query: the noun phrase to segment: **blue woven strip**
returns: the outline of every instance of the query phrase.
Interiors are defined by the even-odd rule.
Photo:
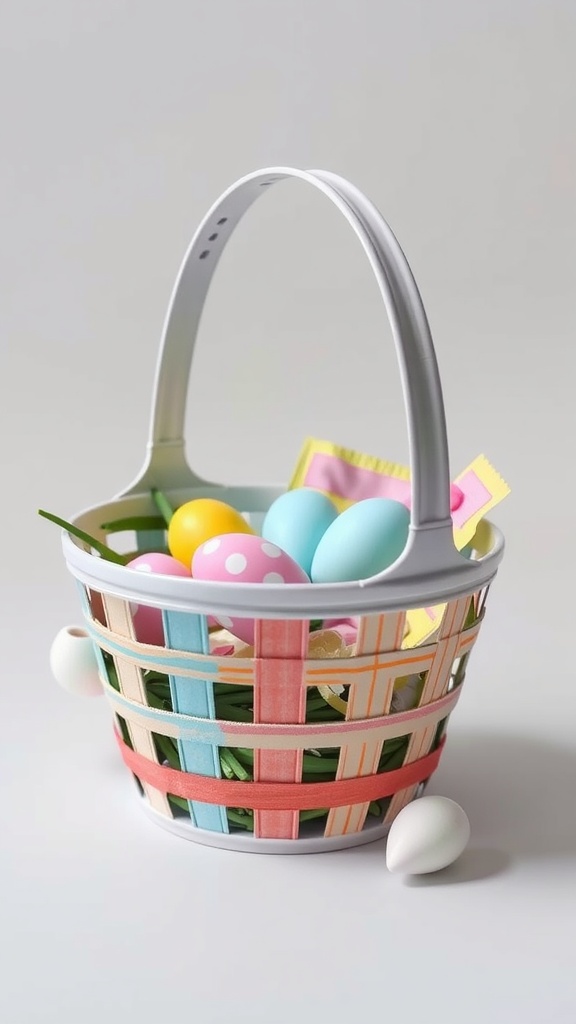
[[[140,704],[126,697],[111,686],[115,711],[131,722],[134,718],[134,713],[137,712],[138,718],[143,719],[150,723],[150,730],[169,736],[177,740],[181,738],[192,743],[199,743],[210,744],[217,747],[226,745],[233,742],[233,737],[229,739],[217,722],[209,719],[195,718],[189,715],[170,712]],[[197,680],[187,680],[188,684],[197,685]],[[166,731],[165,726],[167,722],[171,725],[170,730]]]
[[[147,654],[139,647],[136,655],[131,647],[110,639],[108,636],[104,637],[95,629],[91,625],[91,612],[88,610],[89,619],[86,627],[93,640],[115,655],[135,661],[144,668],[167,674],[172,670],[181,669],[217,675],[218,665],[216,661],[197,661],[190,657],[190,653],[204,653],[196,651],[178,655],[169,656],[168,652],[158,648],[155,654]]]
[[[188,612],[162,611],[166,646],[180,650],[206,654],[210,652],[206,617]],[[174,712],[209,719],[216,719],[213,682],[193,680],[184,676],[170,674],[169,679]],[[218,746],[184,740],[177,740],[182,770],[220,779],[221,775]],[[192,820],[200,828],[217,832],[229,832],[226,809],[220,806],[190,801],[189,807]]]

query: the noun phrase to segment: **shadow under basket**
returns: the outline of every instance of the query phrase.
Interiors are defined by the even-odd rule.
[[[255,172],[232,186],[206,215],[188,250],[170,303],[157,372],[150,438],[143,472],[122,495],[76,516],[73,524],[112,547],[120,539],[102,525],[110,521],[132,523],[133,537],[122,537],[127,550],[166,550],[166,532],[158,522],[152,491],[159,488],[174,507],[196,497],[215,497],[259,518],[281,492],[275,488],[230,488],[201,480],[189,467],[184,454],[183,430],[188,376],[200,315],[216,263],[234,226],[258,195],[284,177],[298,178],[318,188],[344,214],[367,254],[384,299],[401,365],[409,432],[412,490],[410,537],[404,553],[394,565],[370,579],[338,584],[274,584],[216,583],[137,572],[98,556],[64,530],[63,545],[67,566],[78,582],[87,628],[95,644],[104,691],[112,709],[119,750],[150,818],[173,833],[205,844],[237,850],[278,853],[315,852],[367,843],[384,835],[401,809],[421,793],[440,761],[448,719],[459,698],[469,656],[482,622],[487,592],[503,554],[503,538],[496,528],[484,521],[483,539],[470,559],[454,548],[445,416],[434,350],[418,290],[400,247],[379,212],[348,182],[327,172],[275,168]],[[355,618],[358,629],[354,648],[344,656],[314,656],[309,637],[323,620]],[[255,645],[249,652],[211,653],[209,622],[237,616],[255,620]],[[140,604],[160,610],[165,644],[157,647],[135,640],[134,613]],[[407,634],[410,609],[426,609],[431,622],[426,640],[415,647]]]

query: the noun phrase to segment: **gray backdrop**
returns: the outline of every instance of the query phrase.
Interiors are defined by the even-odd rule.
[[[576,1004],[571,947],[575,898],[573,633],[574,387],[576,5],[570,0],[412,0],[408,2],[125,0],[5,0],[0,16],[2,134],[1,231],[2,602],[3,702],[0,943],[5,943],[0,1016],[10,1024],[174,1019],[275,1021],[346,1021],[378,1002],[411,1022],[442,1010],[445,1021],[573,1022]],[[472,852],[450,874],[414,888],[385,873],[383,845],[317,858],[267,859],[202,850],[158,832],[141,817],[113,747],[106,708],[61,694],[48,676],[47,652],[57,628],[80,619],[75,590],[62,561],[58,532],[34,515],[39,504],[65,515],[109,497],[128,484],[142,463],[160,328],[180,258],[201,216],[223,189],[243,173],[272,163],[330,169],[350,178],[380,206],[408,254],[430,317],[445,390],[453,475],[483,450],[509,481],[514,492],[494,517],[507,534],[508,550],[434,789],[461,801],[472,819]],[[406,444],[398,377],[383,310],[357,244],[329,205],[303,185],[282,183],[252,211],[227,250],[207,307],[191,389],[188,428],[190,459],[203,474],[232,482],[284,482],[307,433],[403,462]]]

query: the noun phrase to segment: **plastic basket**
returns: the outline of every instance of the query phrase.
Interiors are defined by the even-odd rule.
[[[121,756],[136,780],[143,807],[158,824],[181,836],[217,847],[264,852],[311,852],[357,845],[382,837],[401,808],[420,793],[437,766],[444,744],[446,723],[459,698],[467,659],[483,620],[485,597],[503,553],[503,535],[488,524],[486,553],[471,561],[455,551],[449,501],[449,465],[443,400],[433,345],[419,292],[398,242],[377,209],[351,183],[329,172],[274,168],[251,173],[227,190],[204,218],[184,259],[169,306],[157,370],[147,459],[139,478],[120,496],[76,516],[73,524],[106,541],[102,524],[113,518],[154,515],[152,488],[162,489],[175,506],[196,496],[218,497],[243,511],[264,512],[281,490],[268,487],[227,487],[205,482],[190,469],[185,458],[183,427],[189,371],[201,311],[217,262],[238,220],[259,196],[279,180],[294,177],[312,185],[332,201],[357,235],[379,284],[392,329],[400,368],[408,422],[412,483],[411,528],[407,547],[397,563],[376,577],[342,584],[263,585],[207,582],[140,573],[97,557],[65,531],[62,540],[67,567],[78,581],[88,632],[95,642],[104,689],[112,709]],[[344,661],[308,657],[308,634],[311,620],[358,616],[359,628],[356,655]],[[210,614],[256,618],[255,657],[242,659],[210,655],[207,621]],[[348,687],[346,719],[319,724],[305,720],[305,693],[319,685]],[[239,723],[215,719],[215,685],[253,687],[253,720]],[[407,609],[446,605],[433,639],[412,650],[401,649]],[[132,614],[137,603],[162,609],[167,646],[155,647],[135,641]],[[301,782],[303,751],[336,748],[335,778],[318,782]],[[390,712],[395,680],[413,671],[426,674],[417,706],[404,712]],[[253,781],[222,778],[219,754],[221,746],[253,751]],[[143,672],[163,672],[169,680],[173,711],[149,705]],[[377,769],[384,742],[404,736],[403,762],[385,770]],[[166,765],[158,741],[166,736],[176,741],[181,770]],[[251,811],[252,832],[235,828],[227,810],[235,808]],[[160,535],[140,535],[137,540],[149,548],[165,539]],[[380,801],[381,815],[375,818],[367,813],[373,801]],[[320,820],[303,820],[319,809],[325,812]]]

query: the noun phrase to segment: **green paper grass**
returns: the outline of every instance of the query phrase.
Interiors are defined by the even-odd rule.
[[[166,526],[168,527],[175,511],[167,498],[161,490],[154,488],[151,493],[154,501],[163,519]]]
[[[142,531],[163,530],[166,524],[164,518],[159,516],[133,516],[119,519],[101,524],[101,529],[109,533],[129,531],[133,531],[138,532]]]
[[[126,565],[126,557],[112,550],[105,544],[84,531],[63,519],[45,510],[39,509],[38,514],[44,518],[54,523],[74,536],[90,546],[99,553],[102,558],[111,562],[122,565]]]

